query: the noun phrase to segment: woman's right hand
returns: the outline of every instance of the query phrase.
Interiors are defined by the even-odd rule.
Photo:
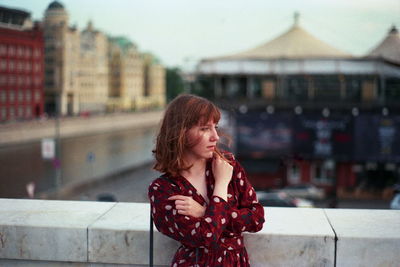
[[[215,181],[214,194],[215,195],[219,196],[225,200],[227,200],[227,191],[228,185],[231,180],[233,172],[233,166],[216,154],[214,154],[212,165],[212,169],[214,176]]]
[[[229,164],[226,160],[222,159],[219,155],[215,153],[213,159],[212,165],[212,169],[214,176],[216,185],[217,183],[221,183],[227,185],[228,185],[232,177],[233,170],[233,166]]]

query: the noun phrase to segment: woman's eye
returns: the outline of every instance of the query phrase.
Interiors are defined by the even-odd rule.
[[[202,127],[201,130],[204,131],[208,130],[210,128],[206,127]]]

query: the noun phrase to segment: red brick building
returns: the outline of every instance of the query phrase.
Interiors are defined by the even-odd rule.
[[[44,65],[44,47],[43,34],[38,24],[33,25],[30,19],[30,13],[20,10],[0,7],[0,122],[12,120],[31,119],[41,116],[44,112],[43,95]]]

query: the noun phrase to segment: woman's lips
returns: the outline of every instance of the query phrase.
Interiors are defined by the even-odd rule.
[[[215,146],[207,146],[208,149],[214,150],[215,148]]]

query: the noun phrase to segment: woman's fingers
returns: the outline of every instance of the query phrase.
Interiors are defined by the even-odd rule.
[[[181,210],[177,210],[178,213],[182,215],[190,215],[188,211]]]
[[[188,198],[187,196],[179,195],[175,195],[170,197],[169,196],[168,200],[184,200]]]
[[[176,209],[179,211],[180,210],[185,210],[186,208],[186,206],[182,205],[176,205]]]
[[[175,200],[175,205],[185,205],[187,202],[187,200]]]

